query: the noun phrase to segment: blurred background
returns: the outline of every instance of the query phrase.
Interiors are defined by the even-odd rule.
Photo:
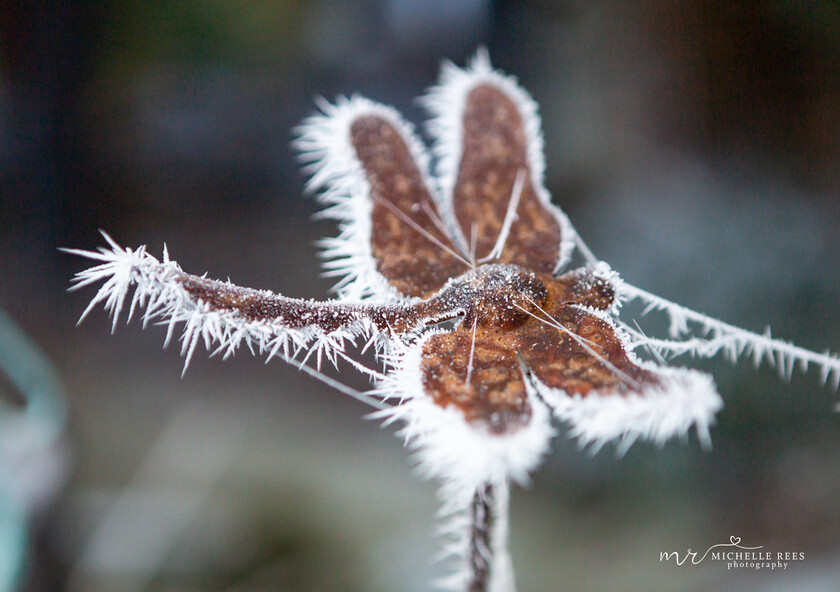
[[[6,365],[0,385],[3,419],[0,444],[0,591],[420,591],[438,574],[434,484],[417,479],[400,441],[362,416],[369,410],[277,361],[267,365],[243,352],[226,362],[197,355],[184,377],[176,346],[162,351],[163,329],[121,325],[110,336],[110,320],[98,309],[78,328],[74,324],[95,291],[65,292],[72,275],[86,264],[55,249],[98,247],[100,227],[125,246],[147,245],[158,256],[164,242],[185,270],[299,297],[327,298],[332,281],[320,277],[315,241],[336,231],[331,223],[316,222],[290,142],[295,125],[314,109],[313,97],[357,93],[396,106],[416,124],[425,117],[413,99],[435,82],[442,59],[462,64],[483,44],[497,67],[516,75],[540,105],[546,142],[547,187],[592,249],[635,285],[750,330],[765,329],[812,349],[840,351],[840,8],[834,0],[792,1],[538,2],[415,0],[141,1],[101,2],[9,0],[0,7],[0,305],[7,312],[1,353],[30,365]],[[618,459],[612,446],[593,456],[562,436],[531,486],[512,493],[512,549],[520,590],[836,590],[840,575],[840,422],[834,408],[838,398],[813,369],[786,382],[765,366],[683,360],[713,373],[726,404],[713,431],[713,450],[701,451],[694,436],[660,449],[642,442]],[[773,552],[803,552],[805,558],[782,571],[731,570],[710,560],[696,566],[659,563],[660,551],[703,551],[732,537]],[[365,384],[346,371],[340,379],[360,389]]]

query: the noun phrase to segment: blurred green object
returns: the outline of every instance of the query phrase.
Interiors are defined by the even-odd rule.
[[[60,442],[66,419],[66,405],[61,382],[54,368],[42,353],[1,308],[0,310],[0,369],[22,400],[22,404],[15,404],[12,397],[0,397],[0,592],[14,591],[22,574],[27,541],[27,524],[29,516],[56,492],[64,474],[64,458],[61,453]]]
[[[0,518],[0,592],[5,592],[13,590],[20,574],[23,557],[23,549],[26,543],[26,535],[24,513],[9,493],[6,481],[8,477],[5,470],[0,469]]]

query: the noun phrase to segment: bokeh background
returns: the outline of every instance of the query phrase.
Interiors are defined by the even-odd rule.
[[[314,241],[335,232],[333,224],[311,221],[315,208],[289,145],[295,125],[314,109],[313,97],[357,93],[397,106],[414,123],[425,117],[413,99],[435,81],[443,58],[462,64],[483,43],[496,66],[516,75],[540,105],[546,142],[547,187],[595,252],[636,285],[740,326],[785,337],[811,349],[840,351],[840,11],[836,1],[537,2],[416,0],[138,1],[111,2],[9,0],[0,9],[0,305],[55,366],[64,394],[52,383],[54,410],[42,416],[41,437],[4,428],[0,469],[0,591],[416,591],[429,589],[437,546],[435,485],[416,479],[400,441],[362,417],[368,410],[292,369],[239,354],[228,361],[197,356],[184,376],[176,346],[162,351],[163,329],[135,324],[111,329],[101,310],[74,326],[94,291],[66,292],[70,276],[85,265],[56,247],[95,248],[100,227],[127,246],[146,244],[158,255],[164,242],[186,270],[297,296],[326,298],[331,282],[321,277]],[[726,403],[713,430],[714,449],[702,452],[694,436],[661,448],[638,443],[621,459],[612,446],[593,456],[562,436],[530,487],[512,496],[512,549],[521,591],[837,590],[840,573],[840,421],[833,409],[838,398],[813,369],[786,382],[764,365],[685,361],[714,373]],[[721,562],[679,567],[659,562],[661,551],[703,551],[734,536],[766,550],[802,552],[806,557],[783,572],[727,569]],[[21,419],[29,396],[8,373],[1,383],[4,421]],[[364,384],[345,371],[341,379],[359,388]]]

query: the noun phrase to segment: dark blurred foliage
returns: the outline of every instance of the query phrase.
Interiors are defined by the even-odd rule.
[[[480,44],[488,47],[495,66],[516,75],[540,105],[546,142],[547,186],[594,251],[634,284],[754,331],[772,323],[775,333],[810,348],[840,351],[840,7],[836,1],[522,2],[387,0],[36,2],[13,0],[0,4],[0,301],[62,370],[70,400],[74,476],[60,499],[33,517],[26,590],[425,590],[433,549],[433,488],[413,478],[399,441],[359,418],[365,410],[281,365],[247,358],[196,360],[182,380],[176,351],[160,351],[162,330],[120,327],[113,338],[101,312],[76,329],[74,322],[92,293],[65,294],[69,278],[83,263],[55,251],[58,246],[94,248],[101,227],[123,244],[161,249],[163,241],[186,270],[297,296],[326,297],[330,281],[319,277],[314,241],[336,229],[309,217],[316,211],[289,145],[295,125],[314,109],[313,97],[357,93],[397,106],[414,123],[425,116],[412,99],[434,82],[442,59],[463,64]],[[714,450],[702,452],[694,438],[659,449],[640,443],[620,460],[609,449],[592,457],[561,437],[531,491],[515,492],[512,522],[514,555],[521,590],[836,589],[840,551],[840,442],[833,395],[813,370],[786,383],[768,368],[714,361],[698,364],[713,373],[727,404],[713,433]],[[727,571],[719,564],[680,568],[659,564],[659,551],[705,548],[734,536],[772,550],[805,551],[807,560],[783,573]]]

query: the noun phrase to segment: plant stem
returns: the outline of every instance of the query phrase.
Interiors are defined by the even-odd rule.
[[[485,483],[476,490],[470,508],[471,529],[469,547],[469,566],[471,575],[468,587],[468,592],[489,592],[490,571],[493,561],[493,552],[492,533],[495,515],[493,511],[494,501],[494,489],[492,483]]]

